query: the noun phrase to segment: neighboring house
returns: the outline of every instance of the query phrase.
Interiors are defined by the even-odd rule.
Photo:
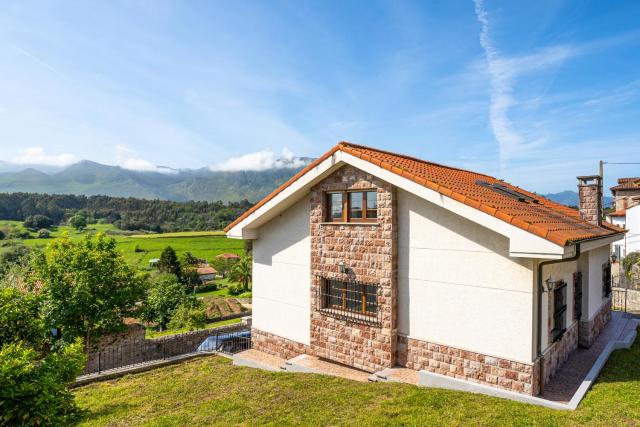
[[[580,177],[581,212],[485,175],[349,143],[340,143],[245,213],[226,229],[228,237],[253,240],[253,320],[252,341],[255,349],[287,358],[306,353],[371,372],[394,366],[403,366],[536,395],[578,345],[589,347],[611,317],[609,245],[623,236],[624,230],[601,221],[601,180],[597,177]]]
[[[629,253],[640,250],[640,220],[636,217],[640,212],[638,209],[634,210],[634,214],[630,214],[631,209],[640,205],[640,177],[633,177],[629,178],[618,178],[618,185],[610,188],[615,199],[615,211],[607,214],[607,220],[612,223],[628,230],[627,238],[623,241],[619,241],[613,244],[613,252],[618,259],[622,259]],[[633,215],[632,219],[628,215]]]
[[[212,267],[208,265],[204,264],[197,267],[197,273],[201,282],[207,282],[215,279],[218,272]]]
[[[640,177],[630,177],[628,178],[618,178],[618,185],[611,187],[611,190],[615,200],[615,212],[623,212],[629,208],[640,204]]]
[[[228,261],[235,261],[240,259],[240,256],[236,254],[230,253],[224,253],[216,256],[216,258],[220,258],[225,260]]]

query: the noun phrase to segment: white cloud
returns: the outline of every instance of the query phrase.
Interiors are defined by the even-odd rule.
[[[499,145],[501,164],[513,156],[521,153],[534,146],[539,144],[535,141],[526,142],[526,138],[521,135],[516,129],[508,114],[510,109],[519,104],[512,94],[515,80],[523,74],[556,65],[577,54],[578,50],[573,47],[564,45],[548,47],[532,54],[521,56],[509,57],[501,55],[492,43],[490,36],[490,24],[483,0],[474,0],[476,16],[481,25],[480,44],[485,53],[491,85],[490,120],[492,131]]]
[[[116,157],[117,165],[125,169],[139,171],[147,171],[167,173],[175,173],[174,169],[155,165],[149,161],[136,157],[135,151],[124,145],[116,145]]]
[[[74,155],[66,153],[55,155],[46,154],[43,147],[29,147],[21,151],[19,155],[9,160],[11,163],[18,164],[25,164],[42,165],[57,166],[61,167],[71,165],[79,160]]]
[[[268,150],[264,150],[250,153],[236,157],[233,157],[219,164],[211,166],[210,169],[216,171],[238,171],[247,170],[258,171],[276,168],[297,168],[305,165],[305,162],[300,159],[295,157],[292,151],[285,147],[278,158],[273,151]]]

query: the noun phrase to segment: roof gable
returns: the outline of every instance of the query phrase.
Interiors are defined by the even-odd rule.
[[[336,152],[340,151],[391,172],[397,175],[478,210],[495,218],[561,246],[565,246],[573,242],[611,236],[625,231],[609,223],[598,226],[581,219],[578,211],[512,185],[487,175],[447,166],[373,148],[342,142],[293,177],[227,227],[225,231],[230,230]],[[514,193],[524,196],[519,198],[507,193]],[[504,191],[496,191],[495,185]]]

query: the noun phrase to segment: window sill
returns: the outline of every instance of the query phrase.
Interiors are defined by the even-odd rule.
[[[358,226],[362,225],[367,226],[378,226],[378,222],[377,221],[375,222],[321,222],[320,224],[321,226],[334,225],[338,226],[343,225],[354,226]]]
[[[342,310],[325,308],[317,310],[322,314],[326,316],[335,318],[346,321],[350,321],[355,323],[359,323],[374,326],[380,325],[380,322],[376,315],[368,315],[351,312]]]

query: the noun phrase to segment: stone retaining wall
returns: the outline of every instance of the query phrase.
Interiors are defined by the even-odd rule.
[[[138,324],[128,325],[127,332],[106,336],[90,350],[86,367],[84,373],[90,373],[148,361],[176,356],[196,351],[199,345],[208,337],[217,333],[240,330],[246,328],[243,324],[233,325],[169,335],[153,339],[145,339],[144,327]]]
[[[417,370],[423,370],[455,378],[488,385],[525,394],[533,395],[537,394],[537,369],[535,365],[522,363],[485,355],[448,346],[419,340],[403,336],[398,336],[398,352],[397,359],[398,365]]]

